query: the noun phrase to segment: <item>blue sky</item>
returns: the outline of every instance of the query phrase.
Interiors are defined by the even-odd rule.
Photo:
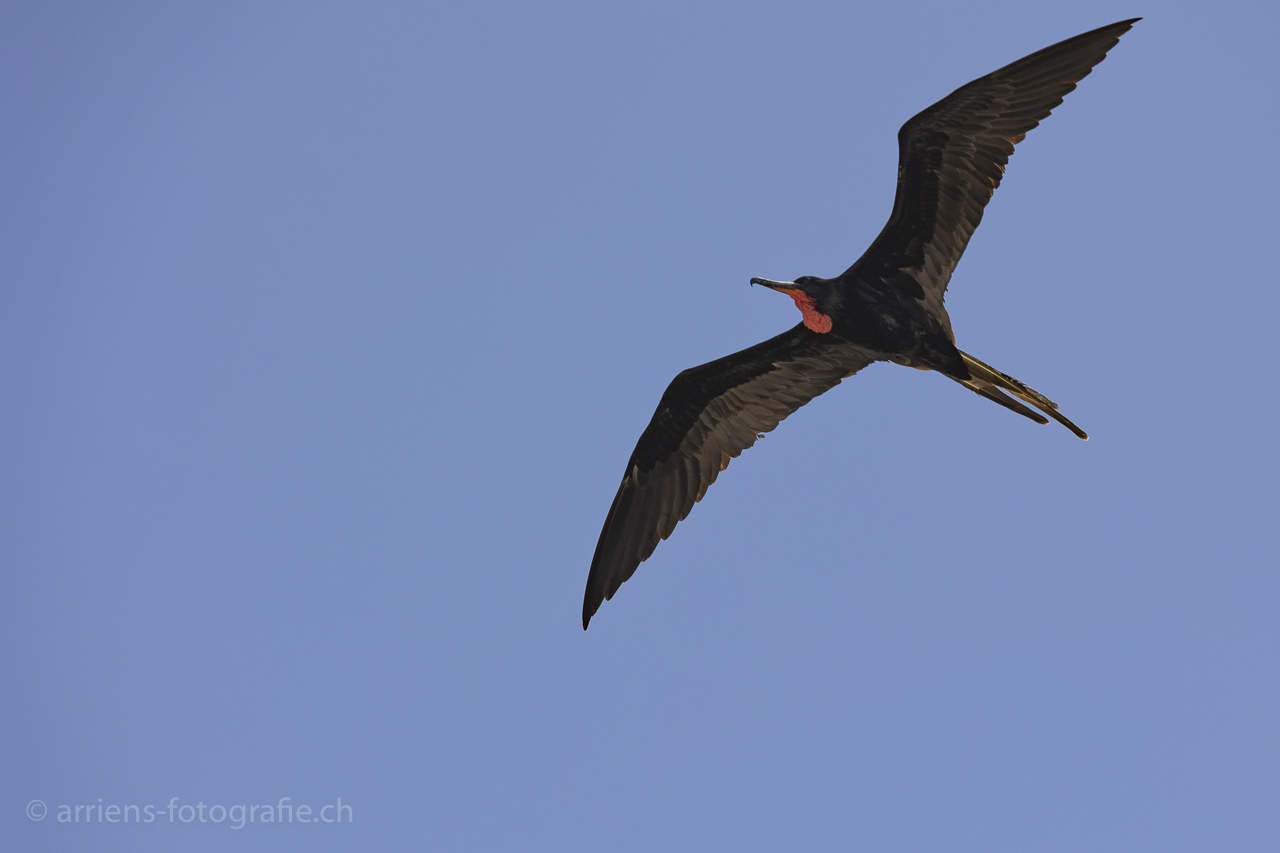
[[[1280,779],[1275,330],[1277,11],[1265,4],[792,3],[438,4],[8,4],[0,12],[0,551],[3,706],[0,836],[6,849],[39,850],[1276,850]],[[899,124],[959,85],[1060,39],[1137,14],[1147,16],[1018,151],[951,285],[948,305],[961,348],[1047,393],[1092,439],[1028,422],[937,375],[877,364],[802,410],[736,462],[583,634],[580,597],[599,530],[635,440],[674,374],[774,335],[800,319],[792,303],[747,281],[838,274],[866,248],[890,211]],[[168,806],[275,807],[285,798],[313,821],[170,821]],[[59,806],[155,806],[153,823],[57,822]],[[313,820],[339,798],[352,809],[343,824]]]

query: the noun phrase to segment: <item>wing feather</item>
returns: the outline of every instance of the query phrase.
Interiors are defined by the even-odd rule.
[[[899,176],[894,206],[888,223],[861,259],[844,274],[881,279],[915,296],[950,329],[943,303],[948,282],[1002,176],[1015,145],[1048,116],[1132,26],[1136,18],[1091,31],[1043,49],[961,87],[906,122],[899,132]]]
[[[729,462],[796,410],[875,359],[868,351],[810,331],[801,324],[781,335],[743,351],[681,373],[667,388],[648,427],[639,439],[606,520],[595,553],[584,598],[583,619],[584,629],[604,599],[611,598],[619,587],[690,512]]]

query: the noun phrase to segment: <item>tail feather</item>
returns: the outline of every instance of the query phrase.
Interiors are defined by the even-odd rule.
[[[1033,389],[966,353],[961,352],[964,363],[970,374],[970,380],[957,380],[975,392],[1041,424],[1047,424],[1047,420],[1006,395],[1004,391],[1029,404],[1072,431],[1079,438],[1087,440],[1089,436],[1069,420],[1059,413],[1057,404]]]
[[[980,395],[1040,424],[1048,424],[1049,420],[1038,413],[1024,406],[995,387],[986,387],[970,382],[965,382],[964,384]]]

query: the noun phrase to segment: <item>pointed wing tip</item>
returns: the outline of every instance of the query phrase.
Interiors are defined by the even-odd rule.
[[[582,616],[582,622],[583,630],[586,631],[591,620],[600,607],[601,601],[597,600],[593,602],[588,589],[588,593],[583,605]]]
[[[1122,36],[1130,30],[1135,24],[1143,19],[1142,17],[1136,17],[1134,18],[1125,20],[1117,23],[1112,27],[1118,30],[1117,37]]]
[[[1114,33],[1117,40],[1131,29],[1133,25],[1142,20],[1142,16],[1120,21],[1106,27],[1100,28],[1103,31],[1109,31]]]
[[[1137,22],[1143,20],[1142,16],[1119,21],[1112,24],[1101,27],[1083,35],[1095,34],[1101,32],[1115,30],[1120,30],[1121,34],[1128,31]]]

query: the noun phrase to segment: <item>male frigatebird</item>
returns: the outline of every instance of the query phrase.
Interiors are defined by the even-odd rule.
[[[1056,107],[1139,19],[1135,18],[1085,33],[1032,54],[960,88],[907,121],[898,133],[900,155],[896,195],[889,221],[867,251],[852,267],[833,279],[804,276],[788,283],[753,277],[752,281],[791,296],[804,317],[801,323],[785,333],[737,353],[682,372],[671,382],[632,454],[598,541],[585,592],[582,626],[688,514],[731,460],[797,409],[872,362],[883,361],[940,372],[982,396],[1044,425],[1048,420],[1025,403],[1087,440],[1087,435],[1058,412],[1056,404],[1024,384],[957,349],[944,302],[945,290],[1017,143]]]

